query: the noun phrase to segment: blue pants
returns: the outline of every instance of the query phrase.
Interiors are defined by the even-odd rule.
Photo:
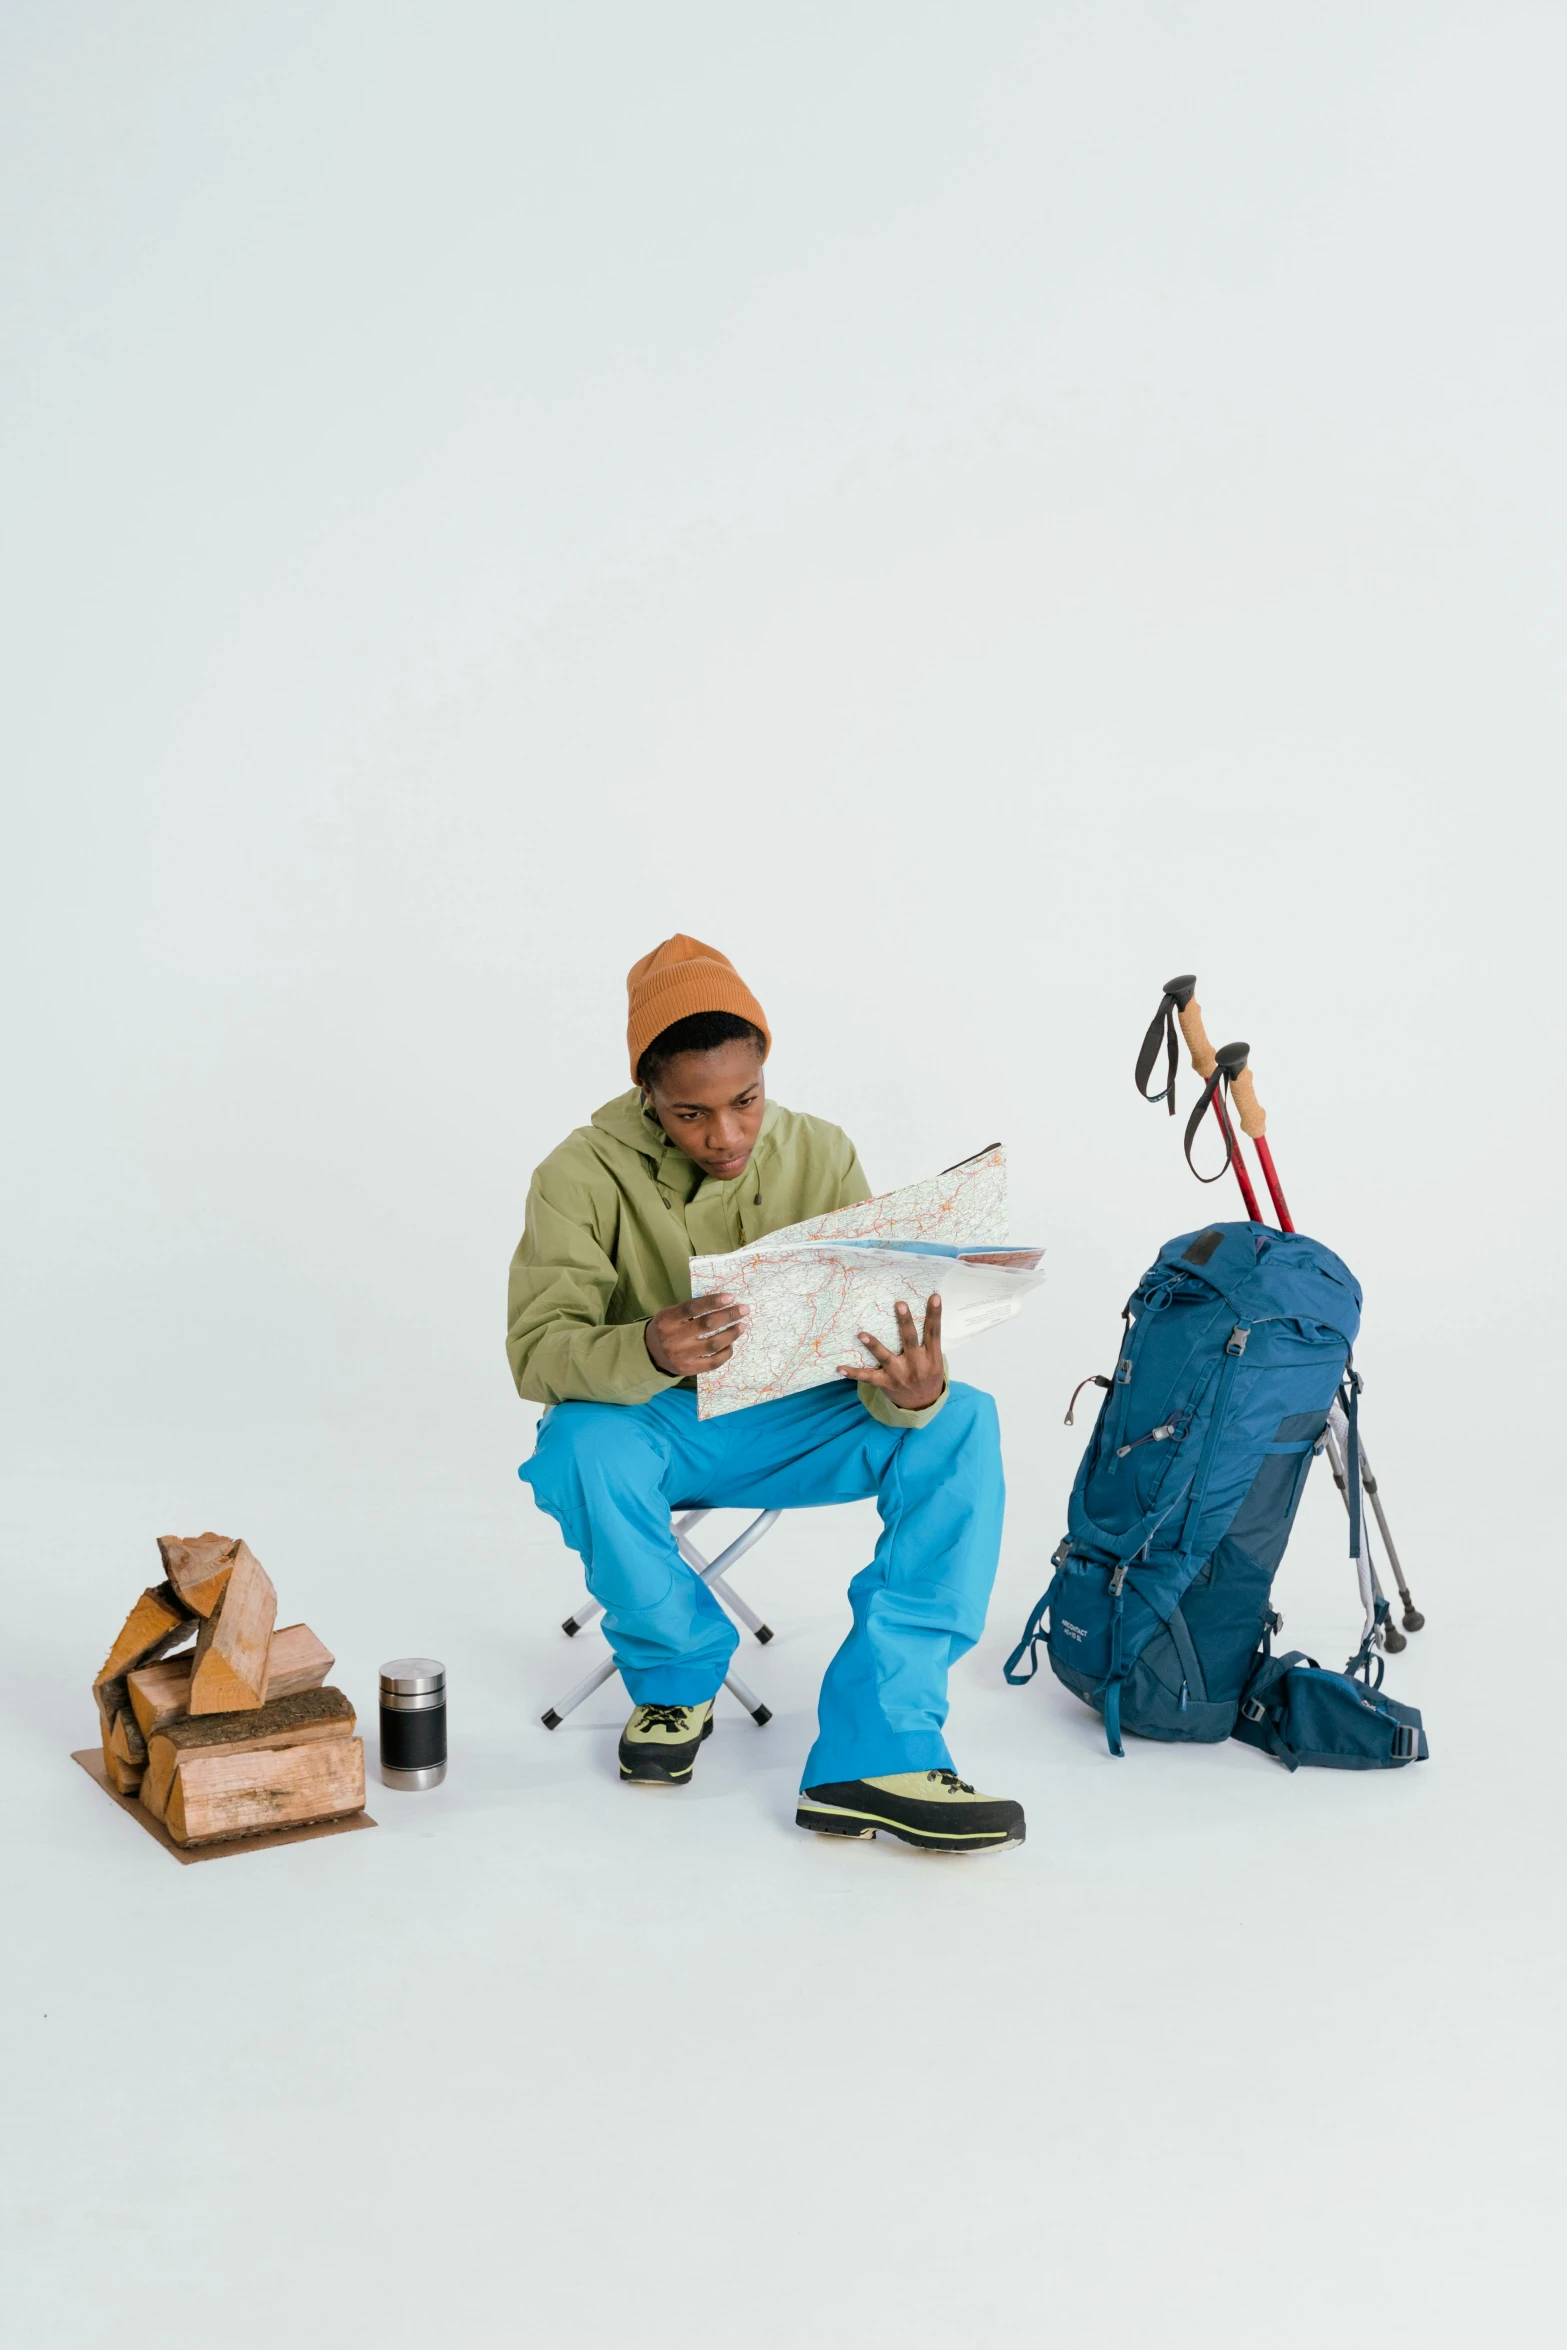
[[[852,1384],[843,1381],[700,1422],[693,1391],[672,1388],[642,1406],[571,1401],[549,1409],[540,1424],[534,1455],[518,1472],[581,1558],[622,1678],[635,1703],[697,1704],[716,1695],[739,1639],[730,1618],[679,1555],[670,1527],[670,1511],[699,1506],[793,1509],[876,1496],[883,1527],[873,1560],[849,1585],[853,1627],[828,1668],[819,1697],[817,1739],[804,1770],[805,1787],[951,1764],[943,1732],[948,1667],[980,1637],[998,1556],[1005,1498],[996,1411],[989,1394],[954,1383],[942,1411],[922,1429],[891,1429],[865,1411]]]

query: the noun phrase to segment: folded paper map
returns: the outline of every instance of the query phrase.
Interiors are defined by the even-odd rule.
[[[942,1344],[947,1347],[1017,1313],[1024,1295],[1042,1281],[1041,1250],[1007,1245],[1005,1152],[998,1144],[940,1175],[788,1227],[732,1253],[691,1258],[692,1296],[726,1293],[751,1308],[747,1331],[727,1363],[698,1378],[698,1417],[712,1417],[832,1381],[843,1363],[875,1367],[856,1335],[866,1329],[895,1353],[900,1348],[894,1306],[906,1301],[921,1324],[928,1295],[939,1291],[943,1302]]]

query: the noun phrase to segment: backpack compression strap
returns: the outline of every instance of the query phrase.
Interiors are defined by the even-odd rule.
[[[1039,1641],[1047,1637],[1044,1620],[1056,1597],[1062,1578],[1061,1568],[1058,1564],[1051,1583],[1033,1611],[1017,1646],[1008,1658],[1003,1668],[1005,1681],[1014,1685],[1021,1685],[1032,1679],[1038,1670],[1037,1647]],[[1026,1650],[1029,1661],[1027,1671],[1017,1670]],[[1055,1557],[1062,1558],[1066,1546]]]
[[[1127,1669],[1123,1658],[1124,1567],[1112,1579],[1109,1590],[1114,1594],[1110,1628],[1110,1654],[1109,1671],[1101,1689],[1104,1728],[1110,1753],[1117,1758],[1125,1758],[1120,1725],[1120,1697]]]

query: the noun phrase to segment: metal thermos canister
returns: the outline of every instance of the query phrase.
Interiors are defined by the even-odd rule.
[[[406,1657],[383,1664],[380,1673],[380,1766],[382,1782],[393,1789],[418,1789],[436,1786],[445,1778],[447,1759],[446,1679],[444,1664],[430,1658]]]

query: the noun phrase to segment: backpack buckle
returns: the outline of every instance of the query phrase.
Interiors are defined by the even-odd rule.
[[[1265,1709],[1261,1703],[1253,1697],[1242,1701],[1240,1711],[1242,1718],[1254,1723],[1262,1721],[1265,1717]]]
[[[1244,1354],[1250,1334],[1250,1327],[1235,1326],[1226,1345],[1226,1354],[1238,1357]]]
[[[1399,1723],[1395,1728],[1392,1750],[1394,1760],[1414,1760],[1418,1754],[1417,1735],[1413,1724]]]

